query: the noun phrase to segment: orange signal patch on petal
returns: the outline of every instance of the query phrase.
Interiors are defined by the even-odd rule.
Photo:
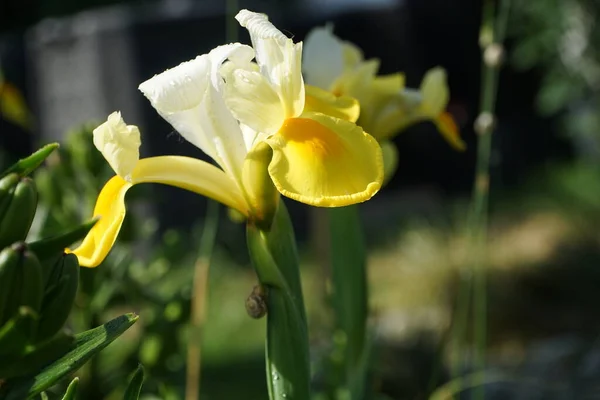
[[[442,112],[434,122],[440,132],[445,139],[451,146],[457,150],[462,151],[466,150],[466,144],[460,136],[459,130],[455,121],[451,114],[447,112]]]
[[[273,158],[269,166],[269,173],[279,192],[285,196],[309,205],[325,207],[336,207],[359,203],[368,200],[380,189],[383,179],[383,163],[381,149],[376,140],[356,125],[345,120],[318,113],[305,113],[299,118],[293,118],[286,120],[279,132],[266,140],[273,149]]]

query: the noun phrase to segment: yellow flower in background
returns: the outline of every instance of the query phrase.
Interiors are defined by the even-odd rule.
[[[264,15],[243,10],[235,17],[250,33],[253,47],[237,43],[217,47],[210,52],[166,71],[142,83],[139,88],[159,114],[166,120],[188,141],[199,148],[214,160],[219,167],[190,157],[166,156],[139,159],[140,134],[136,126],[126,125],[119,113],[112,113],[106,122],[94,130],[94,143],[117,174],[104,187],[100,193],[93,214],[102,218],[74,251],[82,266],[96,267],[107,255],[116,239],[125,216],[125,194],[134,184],[152,182],[175,186],[210,197],[239,212],[251,221],[260,222],[274,212],[280,194],[310,205],[328,207],[338,207],[366,201],[380,189],[383,178],[382,153],[377,141],[352,122],[358,117],[358,106],[355,100],[345,97],[337,97],[317,88],[305,86],[301,72],[302,43],[295,44],[272,25]]]
[[[410,125],[423,121],[432,121],[451,146],[458,150],[463,150],[467,147],[460,137],[458,129],[451,115],[445,111],[449,98],[449,92],[445,71],[439,67],[433,68],[426,73],[418,90],[405,87],[405,76],[400,73],[385,75],[377,75],[380,60],[374,59],[365,60],[360,49],[351,43],[341,40],[333,34],[331,26],[314,28],[307,36],[304,49],[303,69],[307,82],[329,92],[335,96],[350,96],[356,98],[360,105],[360,115],[357,124],[380,141],[384,152],[386,174],[395,169],[390,166],[397,161],[396,148],[385,142]]]
[[[32,130],[32,117],[28,108],[24,97],[17,87],[5,80],[1,70],[0,72],[0,117],[28,131]]]

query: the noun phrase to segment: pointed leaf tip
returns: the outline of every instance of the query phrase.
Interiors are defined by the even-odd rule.
[[[18,161],[2,173],[1,177],[2,177],[10,173],[16,173],[23,177],[28,175],[40,166],[40,165],[51,153],[59,147],[59,143],[52,143],[47,145],[46,145],[29,156]]]
[[[75,377],[71,382],[68,387],[62,399],[63,400],[75,400],[76,398],[79,380],[79,378]]]
[[[45,260],[51,257],[58,257],[63,253],[64,249],[70,246],[77,241],[82,240],[99,220],[100,218],[96,217],[69,231],[59,235],[43,239],[30,243],[29,248],[35,253],[39,260]]]
[[[4,400],[14,400],[33,397],[57,383],[61,379],[80,368],[93,356],[102,350],[116,339],[135,323],[139,317],[133,313],[129,313],[120,316],[98,327],[75,335],[75,341],[70,351],[41,370],[37,375],[16,379],[4,388],[7,392],[0,392],[0,397]]]
[[[138,366],[136,370],[133,374],[131,379],[126,389],[124,396],[124,400],[137,400],[139,397],[144,380],[144,369],[142,364],[138,364]]]

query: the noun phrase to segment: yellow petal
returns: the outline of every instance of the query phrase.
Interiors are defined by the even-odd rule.
[[[84,239],[80,246],[73,250],[67,249],[64,252],[76,254],[80,265],[86,267],[95,267],[99,265],[108,254],[116,239],[125,216],[125,207],[124,198],[128,189],[133,185],[117,175],[110,179],[103,188],[98,197],[94,211],[94,216],[101,216],[100,220],[96,224]]]
[[[348,95],[357,98],[359,102],[367,100],[373,80],[375,79],[380,63],[378,59],[371,59],[357,65],[354,69],[344,72],[335,82],[331,89],[332,92],[336,95]]]
[[[449,89],[447,83],[446,71],[440,67],[435,67],[426,72],[421,84],[420,89],[424,108],[423,113],[432,117],[439,115],[445,110],[449,100]]]
[[[21,127],[26,130],[30,130],[32,127],[32,118],[26,103],[25,99],[17,87],[3,80],[0,75],[0,114],[4,119]]]
[[[373,90],[379,95],[397,95],[405,86],[405,75],[402,73],[392,73],[394,74],[380,75],[374,78],[373,83]]]
[[[350,42],[343,42],[342,49],[344,62],[344,66],[346,70],[351,70],[358,66],[358,64],[362,62],[364,58],[363,54],[359,47]]]
[[[237,210],[243,214],[248,215],[247,207],[240,191],[232,179],[221,170],[214,166],[198,159],[176,156],[163,156],[143,159],[138,162],[132,174],[132,183],[127,182],[119,176],[112,177],[100,192],[94,210],[94,217],[100,217],[100,221],[91,230],[78,248],[66,251],[74,253],[78,257],[80,265],[88,267],[94,267],[100,264],[108,254],[118,235],[126,213],[125,202],[125,194],[129,188],[138,183],[160,183],[185,189],[209,197]]]
[[[299,118],[288,119],[277,134],[266,140],[273,149],[273,159],[269,167],[269,172],[277,189],[285,196],[309,205],[327,207],[338,207],[363,202],[369,199],[380,189],[383,178],[383,163],[381,150],[376,140],[353,123],[318,113],[308,113]]]
[[[137,126],[131,125],[127,125],[121,116],[120,112],[114,112],[107,117],[107,121],[96,128],[93,132],[93,142],[95,146],[102,154],[113,169],[115,173],[126,180],[130,181],[132,173],[139,159],[139,148],[141,144],[140,132]]]
[[[405,123],[399,119],[406,114],[403,105],[398,99],[399,95],[404,87],[405,78],[403,74],[396,73],[382,76],[378,76],[372,79],[369,85],[364,88],[363,93],[358,93],[358,97],[361,107],[361,113],[359,123],[363,128],[379,140],[389,136],[397,131],[397,126]]]
[[[461,139],[459,130],[456,123],[453,118],[451,114],[447,112],[443,112],[435,121],[436,126],[442,135],[451,146],[457,150],[462,151],[466,150],[466,146],[465,142]]]
[[[396,147],[394,143],[388,140],[380,141],[380,144],[382,151],[384,167],[384,185],[388,183],[396,172],[398,164],[398,152]]]
[[[360,106],[357,100],[348,96],[336,96],[330,92],[326,91],[314,86],[306,85],[305,88],[306,91],[305,112],[316,112],[325,114],[330,116],[347,120],[355,123],[359,116],[360,110]]]

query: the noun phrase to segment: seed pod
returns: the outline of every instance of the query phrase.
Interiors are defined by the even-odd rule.
[[[0,321],[0,325],[2,325],[17,313],[18,309],[23,306],[28,307],[36,313],[40,312],[43,294],[43,282],[41,266],[39,262],[33,253],[29,251],[25,243],[17,242],[10,247],[3,250],[0,254],[0,260],[7,260],[13,271],[11,281],[4,281],[0,284],[6,292],[3,308],[0,312],[1,317]]]
[[[36,212],[38,197],[35,185],[32,179],[26,177],[19,179],[15,186],[8,189],[8,195],[2,196],[2,190],[0,187],[0,197],[2,197],[0,207],[0,249],[17,241],[25,240]],[[8,184],[12,183],[14,179],[14,174],[10,174],[2,180],[8,179]]]
[[[258,285],[254,287],[252,293],[248,297],[245,302],[246,310],[249,316],[255,319],[259,319],[265,316],[268,310],[266,301],[267,299],[267,293],[265,287]]]
[[[33,338],[37,325],[38,317],[29,307],[20,307],[17,314],[0,328],[0,359],[6,359],[12,357],[19,357],[23,354]]]

